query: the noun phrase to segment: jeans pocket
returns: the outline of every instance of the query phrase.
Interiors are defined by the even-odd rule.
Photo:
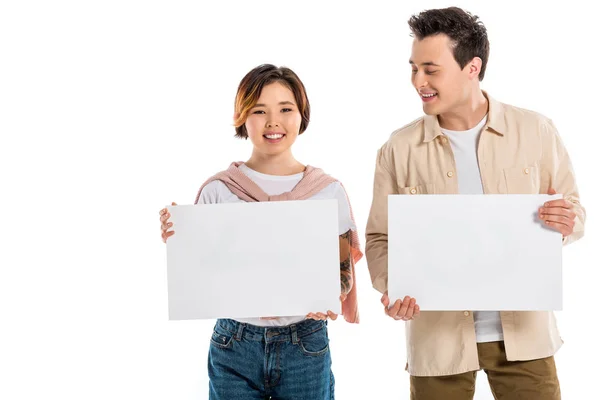
[[[214,329],[211,339],[211,344],[218,348],[224,349],[231,348],[233,343],[233,335],[219,331],[216,329]]]
[[[302,353],[308,356],[321,356],[325,354],[329,351],[329,340],[327,335],[326,328],[324,327],[303,337],[299,339],[299,347]]]

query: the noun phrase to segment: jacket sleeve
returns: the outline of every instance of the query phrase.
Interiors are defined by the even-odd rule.
[[[574,171],[570,158],[559,134],[553,122],[549,119],[545,119],[541,124],[542,144],[541,189],[546,193],[551,188],[555,189],[558,194],[562,194],[564,199],[568,200],[574,204],[573,210],[576,214],[575,222],[573,233],[563,240],[563,246],[572,243],[583,237],[586,214],[585,208],[581,205],[579,193]]]
[[[372,283],[374,288],[383,294],[387,291],[388,279],[388,194],[397,194],[397,184],[395,174],[390,164],[391,160],[392,162],[390,148],[384,145],[377,153],[373,189],[373,195],[372,202],[366,228],[366,237],[365,254]]]

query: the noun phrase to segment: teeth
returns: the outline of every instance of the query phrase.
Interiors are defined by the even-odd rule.
[[[264,135],[269,139],[278,139],[283,137],[283,135],[281,134],[273,134],[271,135]]]
[[[422,94],[422,97],[429,98],[434,96],[437,94]]]

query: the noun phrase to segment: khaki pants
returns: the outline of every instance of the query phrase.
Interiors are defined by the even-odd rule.
[[[560,388],[553,357],[527,361],[507,361],[503,342],[477,343],[480,366],[487,375],[491,390],[496,400],[515,400],[519,399],[536,400],[561,400]],[[476,370],[466,373],[447,376],[426,377],[410,376],[411,400],[470,400],[474,398],[475,388]]]

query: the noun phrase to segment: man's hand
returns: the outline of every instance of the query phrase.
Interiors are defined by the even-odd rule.
[[[544,221],[545,225],[561,233],[564,238],[572,234],[575,223],[575,219],[576,215],[573,211],[573,203],[564,199],[558,199],[556,200],[548,201],[539,210],[539,218]],[[548,192],[549,195],[553,195],[557,193],[552,187]]]
[[[420,308],[418,304],[416,304],[416,299],[406,296],[403,300],[397,299],[393,307],[389,308],[390,301],[388,295],[386,290],[386,292],[381,299],[381,301],[384,306],[384,310],[386,314],[396,320],[402,320],[406,321],[411,320],[418,316],[420,313]]]

